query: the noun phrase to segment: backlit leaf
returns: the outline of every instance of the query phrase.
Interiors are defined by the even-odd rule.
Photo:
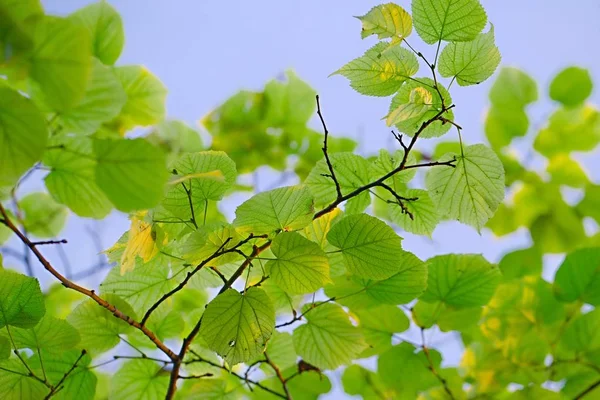
[[[368,13],[363,16],[357,17],[362,23],[361,38],[365,38],[372,35],[377,35],[378,39],[392,38],[392,43],[399,41],[409,36],[412,31],[412,19],[409,13],[401,7],[393,3],[388,3],[373,7]]]
[[[413,20],[415,28],[420,37],[428,44],[432,44],[442,40],[454,42],[463,42],[473,40],[482,30],[485,26],[487,21],[487,16],[483,8],[478,0],[413,0],[412,5]]]

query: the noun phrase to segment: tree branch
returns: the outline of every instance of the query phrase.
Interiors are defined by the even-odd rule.
[[[123,313],[112,304],[98,296],[94,290],[90,290],[74,283],[59,273],[32,243],[10,220],[4,207],[0,203],[0,213],[3,217],[5,225],[14,232],[29,250],[34,254],[45,269],[49,272],[67,288],[78,292],[85,295],[93,300],[98,304],[112,313],[116,317],[124,321],[139,330],[153,342],[156,346],[160,350],[173,360],[177,359],[177,355],[166,346],[152,331],[147,328]]]
[[[589,386],[587,388],[574,398],[575,400],[579,400],[590,393],[598,387],[600,387],[600,380],[597,380]]]
[[[335,175],[334,169],[329,156],[328,151],[328,138],[329,132],[327,128],[326,124],[322,115],[319,98],[319,95],[316,95],[317,113],[319,117],[323,127],[324,131],[324,143],[322,148],[325,158],[330,174],[329,176],[333,181],[335,185],[337,195],[337,199],[341,199],[342,195],[340,184]]]
[[[62,385],[69,375],[74,371],[78,364],[81,360],[86,354],[86,350],[84,349],[71,367],[63,376],[56,385],[55,385],[51,388],[50,393],[46,396],[44,400],[48,400],[49,399],[59,391],[62,389]]]
[[[421,334],[422,344],[421,346],[426,357],[429,363],[428,368],[432,373],[440,382],[443,386],[445,391],[448,395],[450,399],[455,400],[456,399],[449,387],[446,380],[438,373],[434,366],[433,360],[432,359],[428,348],[425,343],[425,337],[424,332],[425,328],[421,328]]]
[[[275,372],[277,377],[281,383],[285,393],[286,397],[287,400],[292,400],[292,399],[291,395],[287,386],[287,382],[283,375],[281,371],[273,361],[271,360],[266,351],[264,353],[267,362]]]

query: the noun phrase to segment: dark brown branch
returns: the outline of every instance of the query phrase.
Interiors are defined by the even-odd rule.
[[[32,242],[30,243],[34,246],[44,245],[57,244],[64,244],[68,243],[66,239],[62,239],[60,240],[52,240],[40,241]]]
[[[398,204],[402,210],[402,214],[406,214],[411,218],[409,219],[414,220],[414,216],[413,215],[408,209],[404,203],[404,202],[415,201],[419,199],[417,198],[406,198],[402,196],[401,196],[392,188],[386,184],[382,182],[377,186],[381,187],[386,190],[391,194],[393,195],[396,200],[394,203]]]
[[[86,354],[86,349],[82,350],[80,355],[71,367],[63,376],[56,385],[54,385],[50,392],[45,398],[44,400],[48,400],[49,399],[55,394],[62,389],[62,385],[69,375],[74,371],[78,364],[81,360]]]
[[[328,151],[328,138],[329,132],[327,128],[326,124],[322,115],[320,104],[319,95],[316,95],[317,113],[319,117],[323,127],[324,131],[324,143],[322,148],[329,171],[330,175],[329,176],[333,181],[335,185],[337,195],[337,199],[341,199],[342,195],[340,184],[335,175],[334,169],[329,156]]]
[[[74,290],[92,299],[98,304],[112,313],[115,317],[120,319],[139,330],[155,344],[157,348],[173,360],[177,359],[177,355],[166,346],[153,332],[130,317],[126,315],[119,310],[112,304],[98,296],[94,291],[81,286],[74,283],[59,273],[32,243],[10,220],[4,207],[0,204],[0,213],[5,220],[4,224],[16,234],[25,245],[37,258],[44,268],[58,280],[67,288]]]
[[[285,395],[282,394],[263,385],[259,382],[246,378],[243,376],[223,366],[213,362],[209,360],[204,359],[192,350],[191,353],[198,358],[183,362],[185,364],[190,364],[194,363],[201,362],[205,363],[214,367],[222,369],[241,380],[254,385],[280,398],[286,399]]]
[[[276,374],[277,377],[281,383],[285,393],[286,397],[287,400],[292,400],[292,399],[291,395],[287,386],[287,381],[284,377],[281,371],[275,363],[271,360],[266,351],[265,350],[264,355],[268,364],[269,364]]]
[[[253,259],[270,246],[271,242],[270,240],[260,246],[254,246],[252,253],[250,255],[240,266],[234,273],[227,282],[221,289],[218,294],[220,294],[229,289],[238,278],[242,275],[245,270],[251,263]]]
[[[189,190],[186,186],[184,182],[181,182],[182,185],[187,196],[191,214],[191,218],[190,220],[196,229],[198,229],[198,227],[195,216],[195,211],[193,205],[191,183]],[[176,172],[175,169],[174,172]]]
[[[421,336],[422,344],[421,346],[426,357],[429,363],[428,368],[432,373],[440,382],[442,384],[445,391],[448,395],[450,399],[455,400],[456,399],[449,387],[447,382],[436,370],[428,348],[425,342],[425,336],[424,334],[425,328],[421,328]]]
[[[203,373],[205,374],[197,375],[185,376],[179,375],[178,379],[199,379],[207,377],[211,377],[214,375],[211,373]]]
[[[358,188],[351,192],[337,199],[321,210],[314,215],[313,219],[316,219],[334,210],[339,204],[356,196],[367,190],[379,185],[388,179],[406,168],[406,163],[410,152],[414,146],[420,134],[430,125],[441,117],[444,113],[455,107],[452,104],[451,106],[442,108],[434,117],[424,122],[412,138],[410,144],[406,148],[403,158],[399,166],[378,179],[370,183]]]
[[[456,167],[456,160],[455,156],[452,160],[441,162],[438,161],[419,164],[410,165],[405,167],[404,169],[409,169],[426,167],[441,166],[445,166]]]

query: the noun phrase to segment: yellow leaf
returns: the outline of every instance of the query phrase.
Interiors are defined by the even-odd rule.
[[[121,258],[121,267],[120,271],[122,275],[134,269],[136,257],[140,257],[146,262],[150,261],[158,252],[158,248],[156,244],[156,233],[151,224],[136,218],[132,220],[131,229],[130,227],[128,241],[125,250]]]

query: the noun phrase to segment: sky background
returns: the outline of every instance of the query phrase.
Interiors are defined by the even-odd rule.
[[[109,0],[124,19],[126,43],[118,65],[143,64],[162,80],[168,89],[167,110],[169,117],[181,119],[194,126],[200,118],[240,89],[260,90],[268,80],[280,76],[290,67],[319,92],[327,125],[334,135],[344,135],[361,139],[360,152],[368,155],[390,145],[390,133],[381,118],[386,114],[390,99],[363,96],[352,90],[345,78],[338,76],[328,78],[329,74],[373,45],[376,38],[360,39],[360,22],[352,16],[364,14],[381,1],[331,0],[228,0]],[[502,55],[502,65],[519,67],[533,76],[539,83],[541,101],[530,107],[531,127],[539,127],[554,106],[547,99],[547,88],[552,77],[566,66],[577,65],[590,69],[595,82],[600,82],[600,54],[597,43],[600,38],[600,1],[596,0],[481,0],[495,29],[496,41]],[[431,239],[404,234],[403,247],[423,258],[451,252],[482,253],[491,261],[497,261],[508,250],[529,245],[529,235],[522,231],[499,240],[486,231],[480,235],[472,228],[451,222],[439,225]],[[72,218],[64,234],[70,241],[65,247],[72,270],[85,269],[97,261],[97,249],[86,229],[95,229],[102,238],[103,246],[108,248],[129,227],[125,215],[115,213],[100,223]],[[456,120],[464,129],[464,140],[469,144],[484,142],[483,119],[488,102],[487,94],[494,78],[480,85],[463,88],[454,84],[452,94],[455,105]],[[87,0],[41,0],[48,13],[65,15],[91,2]],[[597,183],[600,179],[600,161],[599,152],[578,156],[592,180]],[[414,30],[409,42],[432,60],[435,47],[422,45]],[[21,194],[42,186],[41,172],[22,187]],[[451,364],[458,361],[459,349],[451,347],[445,350]],[[549,257],[547,277],[553,276],[552,270],[562,257]],[[423,140],[419,142],[419,149],[431,149],[437,141]],[[37,276],[45,283],[50,282],[49,277],[36,264]],[[590,102],[600,104],[600,92],[594,89]],[[51,258],[64,264],[54,249],[47,249]],[[396,0],[398,4],[410,11],[410,0]],[[97,287],[100,276],[82,282]],[[450,131],[443,140],[456,140],[454,131]],[[525,150],[528,142],[526,138],[517,149]],[[318,121],[313,119],[314,128],[320,129]],[[12,247],[21,247],[13,240]],[[538,159],[535,165],[544,166]]]

